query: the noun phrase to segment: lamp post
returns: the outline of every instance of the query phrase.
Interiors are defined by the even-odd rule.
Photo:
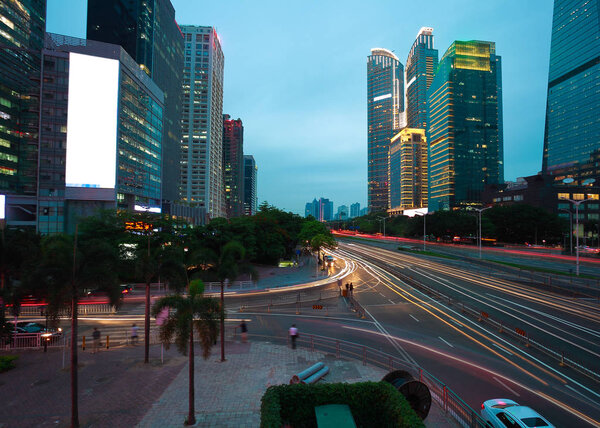
[[[573,244],[572,240],[573,236],[572,223],[572,211],[570,210],[560,208],[559,211],[564,211],[569,213],[569,231],[570,243],[569,254],[572,255]]]
[[[560,198],[568,201],[575,205],[576,213],[576,269],[576,276],[579,276],[579,232],[578,228],[579,224],[579,214],[578,216],[579,205],[588,201],[593,200],[592,198],[581,200],[574,200],[566,198]]]
[[[479,255],[479,259],[483,258],[482,257],[482,253],[481,236],[482,232],[481,231],[481,213],[486,210],[491,208],[493,207],[485,207],[483,208],[471,208],[474,210],[478,212],[479,227],[478,228],[478,239]]]
[[[415,214],[420,216],[423,217],[423,251],[426,251],[426,217],[427,213],[418,214],[420,213],[415,213]]]
[[[378,217],[378,218],[383,220],[383,234],[384,238],[386,236],[385,227],[385,222],[387,218],[388,217]]]

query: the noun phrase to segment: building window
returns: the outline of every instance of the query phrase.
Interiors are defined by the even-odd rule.
[[[573,196],[573,200],[583,200],[585,199],[585,195],[581,193],[574,193]]]
[[[568,199],[570,198],[570,194],[568,193],[558,193],[558,199]]]
[[[515,195],[514,197],[514,201],[522,201],[523,199],[523,195]]]
[[[600,196],[599,194],[587,194],[587,199],[599,200]]]

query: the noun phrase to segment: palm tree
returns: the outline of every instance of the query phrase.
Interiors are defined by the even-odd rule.
[[[204,284],[200,279],[190,282],[187,297],[179,294],[164,297],[158,300],[151,311],[155,317],[167,307],[170,313],[160,327],[160,340],[168,349],[172,339],[175,335],[175,343],[178,349],[183,355],[188,354],[189,358],[189,403],[188,416],[185,422],[186,425],[193,425],[197,422],[195,418],[194,393],[194,327],[200,338],[203,351],[203,358],[207,359],[210,354],[211,347],[216,339],[218,327],[217,318],[221,312],[218,300],[203,296]]]
[[[217,278],[220,284],[220,299],[221,311],[220,330],[221,352],[221,361],[225,361],[225,352],[224,343],[225,339],[224,330],[224,316],[225,312],[224,299],[224,293],[225,281],[233,282],[240,274],[245,272],[250,273],[253,280],[257,280],[257,275],[252,266],[244,261],[245,255],[245,249],[238,241],[231,241],[220,247],[215,251],[207,247],[201,248],[194,256],[198,261],[208,267],[208,270],[213,272]]]

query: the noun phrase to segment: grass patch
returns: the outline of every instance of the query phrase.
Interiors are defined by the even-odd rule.
[[[522,270],[526,270],[539,272],[565,276],[570,277],[582,278],[589,279],[597,279],[597,277],[592,275],[584,274],[580,274],[578,277],[576,274],[547,268],[537,267],[527,265],[523,265],[516,263],[494,260],[485,259],[490,262],[504,265],[521,269]]]
[[[0,356],[0,373],[7,371],[11,369],[15,368],[15,366],[14,362],[18,357],[19,356],[15,356],[9,355],[11,356]]]
[[[443,253],[439,253],[431,251],[426,251],[404,247],[398,247],[398,251],[406,252],[419,255],[431,256],[449,259],[455,260],[459,260],[461,258]]]

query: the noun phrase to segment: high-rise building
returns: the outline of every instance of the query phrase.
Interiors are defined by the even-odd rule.
[[[542,172],[554,175],[556,180],[570,177],[582,182],[593,177],[600,181],[600,165],[597,161],[600,153],[600,0],[555,0],[554,4],[547,98],[546,118]]]
[[[345,220],[349,218],[349,211],[348,206],[344,205],[340,205],[337,210],[336,217],[336,219],[341,220]]]
[[[175,12],[170,0],[88,0],[87,29],[87,39],[95,40],[112,44],[121,45],[125,50],[153,80],[164,94],[164,105],[162,147],[162,200],[167,203],[179,199],[181,121],[183,56],[183,36],[175,20]]]
[[[244,197],[243,201],[244,205],[244,215],[253,215],[257,213],[258,209],[257,184],[257,177],[258,169],[254,157],[251,155],[243,155],[244,169],[244,182],[243,186],[244,192]]]
[[[434,43],[433,28],[427,27],[422,27],[419,32],[412,46],[407,58],[405,71],[406,91],[406,126],[410,128],[417,128],[426,129],[427,125],[427,91],[433,80],[438,64],[438,51],[434,47]]]
[[[180,191],[182,200],[193,206],[205,207],[208,217],[226,217],[223,177],[223,92],[224,57],[216,30],[212,27],[181,25],[185,41],[185,61],[183,83],[182,132],[181,151],[181,176]]]
[[[394,131],[402,127],[401,116],[404,112],[404,68],[394,53],[386,49],[376,48],[371,50],[371,54],[367,60],[367,75],[368,151],[368,207],[371,212],[388,209],[388,152],[390,140]]]
[[[360,216],[360,203],[356,202],[356,203],[351,204],[350,209],[350,217],[352,218]]]
[[[5,204],[6,221],[11,225],[35,228],[37,208],[36,204],[38,152],[39,108],[39,87],[41,67],[41,52],[43,45],[45,30],[46,0],[0,1],[0,195],[6,195]]]
[[[313,216],[316,220],[319,220],[319,204],[316,198],[311,202],[307,202],[305,208],[305,217]]]
[[[223,158],[224,184],[226,208],[227,217],[230,218],[244,215],[244,166],[243,143],[243,125],[241,119],[233,120],[226,113],[223,117]]]
[[[318,220],[323,221],[329,221],[333,219],[333,202],[326,198],[321,197],[319,200],[319,215]]]
[[[78,217],[91,215],[100,209],[161,212],[161,148],[164,96],[158,86],[120,46],[47,33],[43,53],[43,76],[41,88],[40,119],[39,211],[38,229],[41,234],[73,232]]]
[[[458,206],[480,203],[484,185],[503,183],[502,93],[501,88],[501,58],[495,54],[495,43],[483,41],[454,41],[441,59],[434,79],[428,91],[427,139],[429,146],[429,179],[428,206],[431,212]]]
[[[404,128],[391,139],[389,166],[390,170],[389,177],[390,209],[406,209],[427,207],[427,141],[424,129]]]

